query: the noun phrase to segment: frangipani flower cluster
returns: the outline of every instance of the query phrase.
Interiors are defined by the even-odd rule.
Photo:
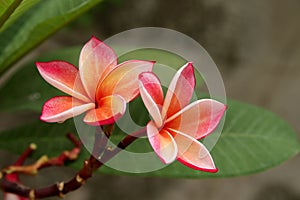
[[[226,109],[225,105],[214,100],[208,99],[199,100],[189,104],[193,94],[195,85],[194,69],[192,63],[188,63],[181,68],[175,75],[171,82],[165,97],[164,97],[160,81],[152,71],[154,62],[138,60],[132,60],[117,64],[117,57],[112,49],[94,37],[81,49],[79,61],[79,69],[69,63],[63,61],[41,62],[36,63],[39,71],[43,78],[49,83],[60,90],[71,96],[60,96],[52,98],[44,104],[42,113],[41,120],[48,122],[61,122],[67,119],[81,114],[85,112],[84,122],[90,125],[101,125],[112,124],[124,114],[126,108],[126,104],[132,100],[140,94],[145,105],[152,119],[147,125],[146,129],[149,141],[154,150],[163,163],[169,164],[176,159],[191,168],[215,173],[217,169],[209,152],[198,140],[205,137],[215,129],[219,123]]]

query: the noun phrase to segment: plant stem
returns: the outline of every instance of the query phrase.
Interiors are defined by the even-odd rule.
[[[146,129],[144,128],[127,136],[121,141],[120,141],[116,148],[112,150],[108,148],[104,148],[103,152],[99,153],[103,153],[100,160],[91,155],[89,159],[84,161],[83,167],[81,169],[72,179],[67,182],[61,182],[44,188],[32,189],[16,183],[11,182],[0,176],[0,186],[4,191],[16,194],[20,196],[26,197],[30,199],[44,198],[54,196],[58,196],[62,197],[66,194],[79,188],[91,177],[94,171],[95,171],[112,158],[122,150],[124,149],[141,136],[145,135]],[[95,136],[95,140],[93,152],[94,152],[99,143],[103,142],[103,138],[96,134]],[[111,129],[104,130],[106,141],[111,134],[106,132],[107,131],[109,132],[113,130]]]
[[[31,144],[24,152],[19,158],[17,162],[13,165],[6,168],[1,171],[4,172],[4,173],[10,175],[16,172],[17,173],[21,173],[35,175],[40,169],[45,168],[51,166],[63,166],[66,160],[67,161],[71,161],[77,159],[78,156],[81,150],[81,144],[79,140],[76,139],[74,135],[69,133],[70,134],[67,134],[68,139],[74,144],[74,148],[70,151],[65,151],[58,156],[49,159],[46,155],[43,156],[34,163],[30,165],[22,166],[22,165],[24,161],[32,151],[36,149],[36,145],[35,144]]]

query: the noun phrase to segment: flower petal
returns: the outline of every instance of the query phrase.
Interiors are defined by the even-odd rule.
[[[91,99],[95,99],[95,92],[99,81],[103,80],[106,75],[117,66],[117,57],[115,53],[111,48],[101,41],[94,37],[92,37],[85,45],[81,51],[79,61],[79,70],[83,85],[88,95]]]
[[[146,107],[153,119],[157,127],[161,127],[163,123],[162,122],[161,111],[160,109],[163,103],[163,93],[161,85],[159,80],[156,76],[156,75],[151,72],[146,72],[139,75],[139,85],[140,93],[143,101]]]
[[[92,103],[86,103],[68,96],[58,96],[60,97],[56,97],[52,98],[45,103],[43,107],[42,114],[40,118],[42,121],[51,122],[61,122],[65,121],[65,120],[78,115],[86,111],[94,108],[96,104]]]
[[[186,107],[174,115],[169,118],[166,122],[165,127],[171,130],[177,130],[197,139],[200,139],[206,136],[215,130],[224,114],[226,107],[223,103],[210,99],[202,99],[197,101],[196,101]]]
[[[90,125],[102,125],[111,124],[113,123],[121,117],[125,112],[126,107],[126,103],[124,99],[121,96],[117,95],[111,95],[113,96],[108,96],[101,99],[98,105],[98,108],[88,111],[85,117],[84,118],[84,122]]]
[[[180,110],[184,107],[189,103],[194,91],[195,83],[194,69],[192,63],[190,62],[180,68],[173,78],[170,84],[165,98],[165,103],[164,101],[162,116],[163,118],[171,116]]]
[[[128,102],[135,98],[139,93],[138,76],[143,72],[148,72],[152,70],[154,62],[145,61],[137,60],[131,60],[122,63],[118,65],[118,67],[113,70],[102,82],[97,89],[96,98],[97,101],[103,97],[113,95],[111,94],[116,94],[121,96]]]
[[[78,75],[78,70],[76,67],[69,63],[62,61],[54,61],[50,62],[37,62],[36,65],[41,75],[47,82],[60,90],[64,92],[85,102],[90,102],[90,100],[87,96]]]
[[[178,150],[174,138],[172,137],[168,131],[164,130],[158,131],[157,127],[155,125],[151,120],[147,125],[147,133],[149,141],[151,145],[155,152],[161,160],[163,163],[168,164],[174,161],[176,158]]]
[[[200,170],[208,172],[217,172],[218,170],[215,166],[214,162],[209,152],[204,145],[195,139],[189,136],[179,132],[178,131],[174,138],[178,147],[178,151],[177,160],[184,164],[185,165],[193,169]]]
[[[27,200],[27,198],[22,197],[12,193],[9,193],[5,192],[4,195],[4,200]]]

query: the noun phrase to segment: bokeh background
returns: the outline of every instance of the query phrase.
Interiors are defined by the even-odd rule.
[[[45,52],[75,45],[82,45],[93,35],[103,40],[122,31],[139,27],[152,26],[170,28],[181,32],[191,37],[200,43],[209,53],[217,65],[223,78],[228,98],[236,99],[263,107],[281,116],[292,125],[300,137],[300,91],[300,0],[254,0],[250,1],[236,0],[178,0],[107,0],[66,27],[46,41],[32,53],[28,59]],[[96,174],[83,188],[66,196],[65,200],[106,200],[113,199],[133,200],[137,199],[154,200],[158,199],[175,200],[187,199],[218,200],[224,199],[239,200],[300,200],[300,155],[272,169],[258,174],[235,178],[223,179],[203,179],[199,180],[126,177],[121,177]],[[61,180],[68,180],[76,172],[65,169],[51,168],[42,171],[34,180],[24,177],[25,181],[30,181],[33,186],[49,184],[57,180],[57,176]],[[2,152],[1,159],[8,163],[15,159],[15,155]],[[0,120],[0,126],[9,126],[9,117],[0,115],[4,120]],[[20,118],[28,117],[28,113],[23,113]],[[59,198],[48,198],[53,200]]]

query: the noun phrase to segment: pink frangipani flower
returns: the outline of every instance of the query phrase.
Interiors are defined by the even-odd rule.
[[[138,77],[141,72],[151,72],[155,62],[136,60],[132,60],[117,64],[117,57],[114,51],[108,46],[94,37],[92,37],[85,45],[81,51],[79,61],[79,69],[67,62],[62,61],[42,62],[37,62],[36,65],[42,77],[51,85],[71,96],[58,96],[50,99],[44,104],[42,114],[40,119],[47,122],[62,122],[71,117],[87,112],[83,120],[90,125],[102,125],[111,124],[123,115],[126,107],[126,103],[132,100],[139,94]]]
[[[152,119],[147,125],[147,132],[148,138],[152,147],[163,163],[168,164],[172,162],[176,159],[187,166],[194,169],[210,172],[217,172],[217,169],[209,152],[203,144],[197,140],[205,137],[215,129],[219,123],[226,109],[225,105],[217,101],[210,99],[201,99],[189,104],[193,94],[195,83],[194,69],[191,63],[187,63],[176,73],[169,86],[164,100],[161,84],[158,78],[151,72],[142,73],[139,77],[139,88],[142,99]]]

